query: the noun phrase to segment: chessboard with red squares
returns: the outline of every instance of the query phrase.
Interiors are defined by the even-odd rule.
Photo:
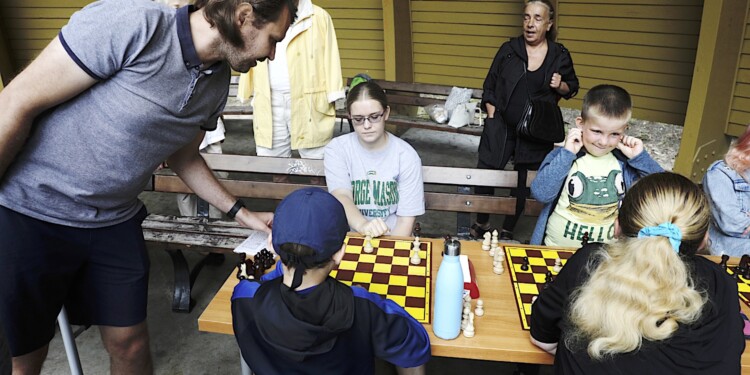
[[[339,266],[331,272],[331,276],[348,285],[358,285],[385,298],[391,299],[401,306],[420,323],[430,323],[431,316],[430,312],[431,290],[432,244],[428,241],[421,242],[419,251],[421,260],[420,264],[414,265],[410,263],[411,250],[413,245],[411,241],[372,238],[373,252],[368,254],[363,251],[365,239],[361,237],[347,237],[345,241],[346,247],[343,259]]]
[[[530,321],[532,301],[543,290],[546,283],[547,271],[552,272],[553,277],[557,275],[553,270],[556,260],[560,259],[563,266],[573,254],[574,250],[555,249],[525,245],[517,246],[504,246],[505,252],[508,263],[508,268],[522,326],[525,331],[530,329]],[[523,271],[524,256],[528,259],[528,269]]]

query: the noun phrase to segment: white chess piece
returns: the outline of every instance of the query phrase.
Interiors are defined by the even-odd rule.
[[[418,250],[413,250],[412,253],[410,260],[410,263],[414,265],[419,265],[421,262],[421,257]]]
[[[497,230],[494,230],[492,233],[492,237],[491,244],[495,245],[499,242],[498,239],[498,235],[499,235]]]
[[[502,262],[497,262],[495,266],[493,267],[493,271],[494,273],[499,275],[503,274],[504,271],[503,264]]]
[[[533,296],[531,300],[531,304],[532,304],[537,300],[537,296]]]
[[[239,276],[241,280],[244,276],[244,279],[248,279],[249,278],[247,273],[246,264],[245,262],[241,262],[240,265],[240,271]]]
[[[476,316],[480,317],[484,315],[483,302],[481,299],[478,299],[476,305],[475,311],[474,311]]]
[[[474,313],[470,313],[469,317],[468,322],[465,329],[463,331],[463,335],[468,338],[474,337],[475,333],[474,324]]]
[[[554,273],[558,273],[561,271],[562,267],[562,263],[560,258],[557,258],[554,265],[553,270]]]
[[[421,244],[419,236],[416,236],[413,242],[412,243],[413,245],[412,250],[416,250],[418,251],[420,250],[420,246]]]
[[[490,250],[491,246],[491,238],[490,240],[491,235],[489,232],[485,232],[484,235],[484,239],[482,245],[482,250],[486,251]]]
[[[463,309],[462,318],[461,330],[464,330],[468,324],[469,320],[470,308],[468,307],[466,307]]]
[[[367,235],[365,237],[365,243],[363,249],[364,252],[367,253],[372,253],[374,249],[371,242],[373,236]]]

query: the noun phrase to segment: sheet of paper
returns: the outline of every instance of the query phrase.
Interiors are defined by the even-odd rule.
[[[244,253],[251,257],[255,256],[259,251],[267,247],[267,243],[268,233],[261,231],[252,231],[249,237],[242,242],[238,247],[234,249],[234,253]],[[273,249],[269,249],[269,250],[273,252]]]

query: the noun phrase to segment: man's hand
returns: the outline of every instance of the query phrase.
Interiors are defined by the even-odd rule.
[[[380,218],[376,218],[362,224],[359,228],[355,228],[360,234],[365,235],[369,235],[373,237],[380,237],[388,232],[388,228],[385,222]]]
[[[258,230],[270,233],[272,227],[274,214],[271,212],[253,212],[243,207],[235,216],[235,220],[243,226],[251,229]]]
[[[641,153],[644,149],[642,140],[638,138],[631,136],[625,135],[617,146],[617,147],[628,159],[632,159]]]
[[[572,127],[568,132],[567,136],[565,140],[564,148],[573,153],[573,154],[577,154],[583,146],[582,139],[582,130],[576,127]]]

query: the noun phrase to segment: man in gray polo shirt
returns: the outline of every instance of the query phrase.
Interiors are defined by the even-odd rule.
[[[147,0],[105,0],[91,4],[75,14],[45,50],[0,93],[0,293],[0,322],[8,338],[14,369],[22,373],[39,373],[54,331],[54,320],[64,303],[74,323],[99,324],[103,342],[111,357],[111,372],[145,374],[153,372],[145,320],[149,265],[140,225],[147,212],[137,197],[153,171],[164,159],[195,193],[245,226],[269,232],[273,214],[250,212],[216,180],[197,151],[205,130],[212,130],[226,102],[231,68],[244,73],[259,61],[274,57],[276,43],[282,40],[296,13],[296,0],[199,0],[196,6],[173,10]]]

